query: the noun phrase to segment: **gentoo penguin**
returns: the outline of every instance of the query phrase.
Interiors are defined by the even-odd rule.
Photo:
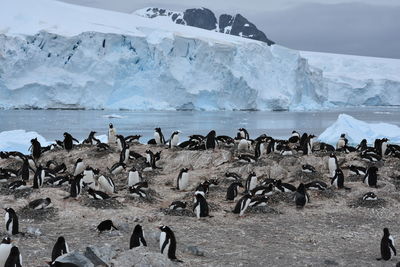
[[[304,164],[306,165],[302,165],[302,172],[307,173],[315,173],[316,171],[316,169],[312,166],[308,164]]]
[[[113,228],[116,230],[118,230],[114,225],[112,221],[113,220],[104,220],[106,221],[102,221],[97,227],[97,229],[101,234],[104,231],[112,231],[112,227]]]
[[[112,123],[109,124],[108,133],[108,140],[107,144],[112,146],[116,144],[116,134],[117,136],[116,130]]]
[[[22,180],[16,180],[18,181],[11,182],[8,186],[9,189],[14,190],[19,190],[27,188],[26,182]]]
[[[120,153],[120,158],[119,162],[121,163],[128,164],[128,162],[130,158],[130,152],[129,145],[125,145],[125,147],[123,147]]]
[[[96,199],[96,200],[100,200],[109,199],[110,197],[109,195],[101,191],[95,190],[91,188],[89,188],[87,192],[89,196],[89,198]]]
[[[341,134],[341,135],[336,145],[336,149],[340,149],[345,147],[347,145],[348,141],[348,140],[345,136],[345,134]]]
[[[217,136],[216,139],[217,143],[218,141],[226,144],[227,145],[234,144],[234,139],[228,136],[224,135],[219,135],[221,136]]]
[[[59,236],[56,242],[53,247],[52,251],[51,260],[53,262],[61,255],[69,253],[69,248],[67,243],[66,242],[64,237],[63,236]]]
[[[234,182],[228,187],[226,196],[226,200],[233,200],[237,197],[238,193],[239,187],[243,187],[242,183],[240,182]]]
[[[176,241],[175,236],[172,230],[167,226],[162,225],[158,228],[161,230],[160,239],[160,250],[161,254],[167,254],[169,259],[174,261],[183,262],[176,258]]]
[[[47,182],[44,182],[48,185],[62,186],[63,185],[69,183],[69,180],[70,178],[66,176],[56,176],[58,177],[51,178],[45,181]]]
[[[4,266],[5,263],[10,253],[11,249],[13,246],[11,243],[11,239],[8,237],[4,237],[0,244],[0,266]]]
[[[226,179],[229,180],[240,182],[242,179],[242,177],[236,173],[230,172],[226,172],[225,175]]]
[[[78,158],[76,162],[75,161],[73,176],[77,176],[77,175],[82,173],[85,169],[83,160],[80,158]]]
[[[367,172],[364,177],[363,182],[369,186],[372,187],[377,187],[377,174],[378,168],[374,166],[372,166],[368,168]]]
[[[193,211],[198,219],[201,217],[208,217],[209,215],[209,209],[208,204],[203,194],[195,194],[195,202],[193,207]]]
[[[157,145],[164,145],[165,143],[165,139],[163,134],[162,133],[161,128],[155,128],[154,135],[154,139]]]
[[[283,145],[281,151],[280,150],[280,155],[286,156],[289,155],[293,155],[293,153],[292,149],[288,146],[287,145]],[[277,149],[276,151],[278,151]]]
[[[95,131],[91,131],[89,134],[88,138],[83,141],[83,144],[87,144],[92,145],[95,143],[96,145],[102,142],[94,136],[96,133]]]
[[[320,150],[323,151],[331,152],[335,151],[335,149],[332,145],[324,143],[325,142],[321,142],[320,145]]]
[[[238,156],[238,158],[240,162],[253,163],[257,161],[257,158],[254,156],[247,154],[242,154]]]
[[[84,175],[80,174],[74,177],[70,180],[70,195],[69,197],[75,198],[79,197],[83,187],[83,176]]]
[[[336,188],[341,189],[343,188],[349,190],[350,188],[345,187],[344,184],[344,175],[341,169],[336,169],[335,174],[331,179],[331,185],[335,186]]]
[[[215,130],[211,130],[207,135],[205,138],[206,142],[205,140],[205,147],[206,151],[208,149],[215,149],[216,145],[216,134]]]
[[[296,131],[292,131],[292,133],[291,137],[287,140],[291,143],[298,143],[300,140],[300,134]]]
[[[125,138],[121,135],[116,135],[116,139],[117,149],[120,153],[126,146]]]
[[[96,182],[94,177],[95,171],[97,172],[97,170],[94,170],[94,169],[88,166],[83,170],[83,182],[87,184],[94,184]]]
[[[245,152],[250,150],[251,145],[251,141],[248,140],[243,138],[242,140],[241,138],[238,144],[238,151],[241,152]]]
[[[154,153],[150,150],[147,150],[145,151],[146,155],[146,164],[152,169],[157,169],[156,162],[156,158]]]
[[[41,199],[37,199],[30,202],[28,205],[29,208],[32,209],[36,210],[48,208],[51,204],[51,199],[49,198],[42,199],[41,197]]]
[[[340,168],[339,167],[337,158],[335,154],[333,153],[331,153],[328,160],[328,165],[330,176],[333,177],[335,173],[336,169]]]
[[[268,203],[269,198],[268,196],[260,195],[256,196],[253,196],[249,205],[250,207],[254,207],[267,206],[267,201]]]
[[[244,214],[244,213],[248,207],[251,201],[251,197],[253,197],[249,194],[246,194],[237,202],[233,211],[233,213],[238,214],[241,218]]]
[[[73,141],[77,142],[78,144],[79,142],[79,141],[72,137],[72,135],[66,132],[62,135],[64,135],[63,145],[65,150],[67,150],[69,152],[73,147]]]
[[[241,138],[248,139],[250,138],[249,135],[248,131],[244,128],[239,128],[238,131],[239,129],[239,134]]]
[[[255,173],[256,172],[251,172],[248,176],[248,177],[245,184],[245,192],[249,192],[256,187],[258,182],[257,177]]]
[[[145,198],[145,199],[147,198],[147,194],[141,186],[132,186],[128,188],[129,192],[131,196],[141,198]]]
[[[120,173],[124,170],[126,169],[126,164],[124,163],[119,162],[115,163],[110,169],[108,169],[111,174],[116,175]]]
[[[29,170],[30,168],[29,162],[28,159],[25,159],[23,162],[23,163],[19,172],[19,173],[21,176],[22,180],[26,181],[29,180],[30,174]],[[34,171],[36,171],[36,165],[34,170],[33,168]]]
[[[257,158],[257,159],[261,157],[261,156],[265,154],[266,150],[265,145],[264,146],[265,142],[265,141],[266,140],[262,139],[258,141],[257,142],[255,148],[255,158]]]
[[[186,208],[187,206],[187,202],[178,201],[174,201],[170,204],[169,209],[174,210],[182,210]]]
[[[273,194],[274,189],[274,185],[273,184],[270,184],[266,185],[257,186],[253,189],[251,191],[251,195],[253,196],[262,195],[266,195],[268,196]]]
[[[31,188],[38,189],[43,185],[45,175],[45,171],[44,171],[42,166],[40,164],[39,166],[36,170],[33,180],[33,187]]]
[[[22,267],[22,258],[18,248],[19,247],[13,246],[10,251],[10,253],[4,265],[4,267]]]
[[[189,177],[188,168],[182,168],[180,171],[180,172],[177,179],[177,187],[175,187],[179,190],[185,190],[187,187],[189,183]]]
[[[327,184],[321,181],[312,181],[312,182],[305,184],[305,188],[308,190],[318,190],[322,191],[327,189]]]
[[[141,173],[134,167],[132,167],[128,174],[128,186],[132,186],[142,181],[143,179]]]
[[[381,246],[380,244],[381,254],[381,258],[377,258],[377,260],[382,260],[382,259],[386,261],[390,260],[393,256],[393,255],[396,256],[396,250],[394,246],[394,240],[392,236],[390,234],[388,228],[383,228],[384,234],[381,240]]]
[[[275,185],[275,189],[276,191],[285,192],[295,192],[297,190],[296,187],[288,183],[282,183],[282,182],[280,179],[276,181]]]
[[[309,204],[309,197],[306,191],[305,187],[306,186],[302,183],[301,182],[297,189],[295,195],[295,200],[296,206],[299,208],[303,208],[308,202]]]
[[[108,144],[104,143],[100,143],[102,142],[99,143],[96,145],[97,149],[97,151],[105,151],[109,150],[110,146]]]
[[[362,198],[365,202],[365,200],[367,201],[371,201],[371,200],[373,201],[378,199],[375,193],[372,192],[368,192],[364,194]]]
[[[36,161],[40,158],[41,154],[41,145],[37,138],[33,138],[35,139],[31,139],[31,150],[33,159]]]
[[[359,175],[365,175],[366,173],[366,168],[358,166],[353,165],[349,165],[348,168],[349,168],[349,172],[350,174]]]
[[[368,148],[367,144],[367,140],[366,139],[362,139],[362,140],[359,145],[356,146],[356,150],[359,151],[363,151],[367,149]]]
[[[5,222],[6,230],[9,235],[15,235],[19,233],[19,228],[18,217],[14,209],[10,208],[6,208],[5,211],[6,211],[5,216]]]
[[[147,244],[145,240],[143,230],[141,225],[137,224],[134,229],[132,234],[130,238],[130,246],[129,248],[131,249],[135,247],[143,246],[147,246]]]
[[[104,192],[108,194],[111,194],[116,193],[115,184],[112,178],[101,175],[98,179],[98,183],[100,187],[99,189]]]
[[[179,135],[180,131],[174,131],[171,136],[169,143],[169,148],[176,147],[178,146],[179,140]]]
[[[381,156],[383,157],[385,154],[387,149],[388,143],[389,140],[386,138],[382,138],[380,144],[380,149],[379,151]]]
[[[126,143],[130,144],[133,143],[139,143],[140,136],[141,137],[143,136],[141,135],[128,135],[130,136],[126,136],[125,139]]]

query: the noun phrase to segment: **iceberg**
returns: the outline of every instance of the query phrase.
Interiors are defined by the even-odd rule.
[[[46,146],[50,144],[45,138],[36,132],[32,131],[18,130],[13,130],[7,131],[0,132],[0,151],[18,151],[25,154],[30,154],[29,150],[28,150],[31,145],[30,140],[36,138],[38,139],[42,146]]]
[[[359,144],[362,139],[366,139],[369,145],[373,145],[375,140],[379,138],[380,139],[385,137],[389,139],[389,143],[400,144],[400,127],[396,125],[385,123],[367,123],[363,121],[356,119],[350,115],[344,114],[340,114],[336,122],[335,122],[322,133],[318,136],[318,140],[335,146],[339,138],[342,133],[346,134],[346,137],[351,145]]]

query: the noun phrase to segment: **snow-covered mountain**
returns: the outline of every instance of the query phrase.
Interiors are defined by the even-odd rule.
[[[0,108],[68,108],[154,110],[194,109],[201,110],[291,109],[319,109],[330,105],[330,101],[336,97],[334,84],[341,89],[341,82],[336,80],[335,76],[323,76],[322,70],[309,66],[308,62],[296,51],[277,45],[268,46],[267,43],[208,30],[177,24],[171,20],[168,24],[164,19],[153,19],[133,14],[128,14],[78,6],[50,0],[2,0],[0,12]],[[369,94],[374,95],[374,87],[367,87]],[[394,89],[399,88],[397,83],[390,83]],[[359,91],[355,90],[349,93],[359,96]],[[400,104],[399,100],[393,100],[390,104]],[[351,96],[346,104],[353,104]],[[365,103],[360,99],[356,104]]]
[[[206,8],[196,8],[188,9],[182,12],[169,10],[155,7],[149,7],[135,11],[134,14],[145,17],[155,19],[160,19],[162,20],[167,19],[167,23],[171,21],[175,23],[219,32],[248,38],[265,42],[269,45],[275,44],[274,42],[268,39],[266,35],[253,24],[240,14],[237,14],[233,16],[228,14],[221,14],[218,20],[212,11]]]

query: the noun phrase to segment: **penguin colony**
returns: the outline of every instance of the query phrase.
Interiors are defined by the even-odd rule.
[[[177,154],[181,151],[208,151],[210,156],[217,150],[225,149],[231,152],[232,157],[226,161],[250,168],[264,158],[275,155],[282,157],[305,157],[314,153],[328,153],[325,171],[329,177],[329,181],[318,179],[305,183],[286,183],[269,175],[266,177],[251,170],[245,175],[229,171],[214,179],[209,178],[193,186],[193,167],[189,164],[178,171],[169,190],[175,191],[177,196],[182,196],[181,192],[192,192],[192,198],[187,201],[183,199],[171,202],[167,209],[179,211],[190,208],[198,219],[206,220],[213,217],[208,199],[210,192],[210,187],[219,185],[220,181],[228,182],[224,194],[221,194],[221,201],[230,204],[232,209],[225,212],[236,214],[239,218],[245,216],[247,209],[269,206],[270,198],[276,194],[292,194],[292,205],[300,211],[312,202],[309,191],[339,190],[352,191],[345,185],[346,175],[359,176],[359,183],[368,188],[372,188],[375,192],[366,192],[362,197],[362,201],[376,201],[379,197],[379,168],[386,159],[396,160],[400,164],[400,146],[388,143],[388,138],[377,139],[372,147],[364,140],[355,147],[349,145],[345,134],[341,135],[335,147],[324,143],[316,143],[314,135],[305,133],[301,135],[294,130],[289,140],[278,140],[264,134],[252,140],[248,132],[245,128],[239,128],[236,137],[220,136],[213,130],[206,135],[191,135],[188,140],[180,142],[180,131],[174,131],[167,141],[160,128],[155,128],[154,138],[148,141],[145,153],[135,152],[136,148],[143,146],[139,143],[140,135],[123,136],[118,134],[114,126],[109,124],[108,143],[103,143],[95,137],[96,132],[92,131],[81,145],[70,133],[63,133],[64,139],[44,148],[36,138],[31,140],[31,155],[25,155],[19,152],[0,152],[1,162],[5,164],[0,169],[0,180],[4,186],[13,191],[31,188],[39,193],[41,189],[49,186],[67,188],[68,195],[59,198],[58,202],[79,201],[82,197],[102,201],[112,198],[122,198],[121,191],[136,199],[146,199],[156,176],[157,172],[164,169],[159,164],[162,160],[162,153],[165,148]],[[29,261],[23,263],[21,252],[11,239],[23,236],[26,225],[20,224],[16,210],[12,206],[4,208],[5,235],[0,245],[0,266],[30,266]],[[177,242],[172,225],[159,225],[159,251],[173,261],[182,262],[176,255]],[[71,159],[71,150],[91,149],[96,161],[96,154],[119,154],[119,160],[110,164],[101,170],[89,165],[81,158]],[[53,266],[74,266],[61,260],[70,251],[64,236],[59,236],[49,256],[48,265]],[[396,256],[395,242],[388,228],[384,228],[380,248],[381,255],[376,260],[389,260]],[[129,242],[126,246],[130,249],[140,246],[147,246],[145,236],[146,227],[136,223]],[[53,206],[51,198],[44,196],[30,201],[27,206],[33,210],[42,210]],[[119,230],[112,220],[104,218],[96,227],[98,234]],[[69,164],[55,159],[43,160],[45,155],[60,151],[75,164]],[[318,174],[316,168],[309,163],[298,166],[301,173],[308,174]],[[351,165],[337,159],[342,155],[351,153],[356,158]],[[118,186],[113,179],[125,179],[125,186]],[[19,168],[6,168],[6,163],[10,164]]]

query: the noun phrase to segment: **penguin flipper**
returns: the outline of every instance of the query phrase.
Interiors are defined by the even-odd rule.
[[[175,259],[171,259],[171,261],[181,263],[183,263],[183,261],[176,258]]]
[[[382,258],[376,258],[377,262],[378,261],[382,260]]]

